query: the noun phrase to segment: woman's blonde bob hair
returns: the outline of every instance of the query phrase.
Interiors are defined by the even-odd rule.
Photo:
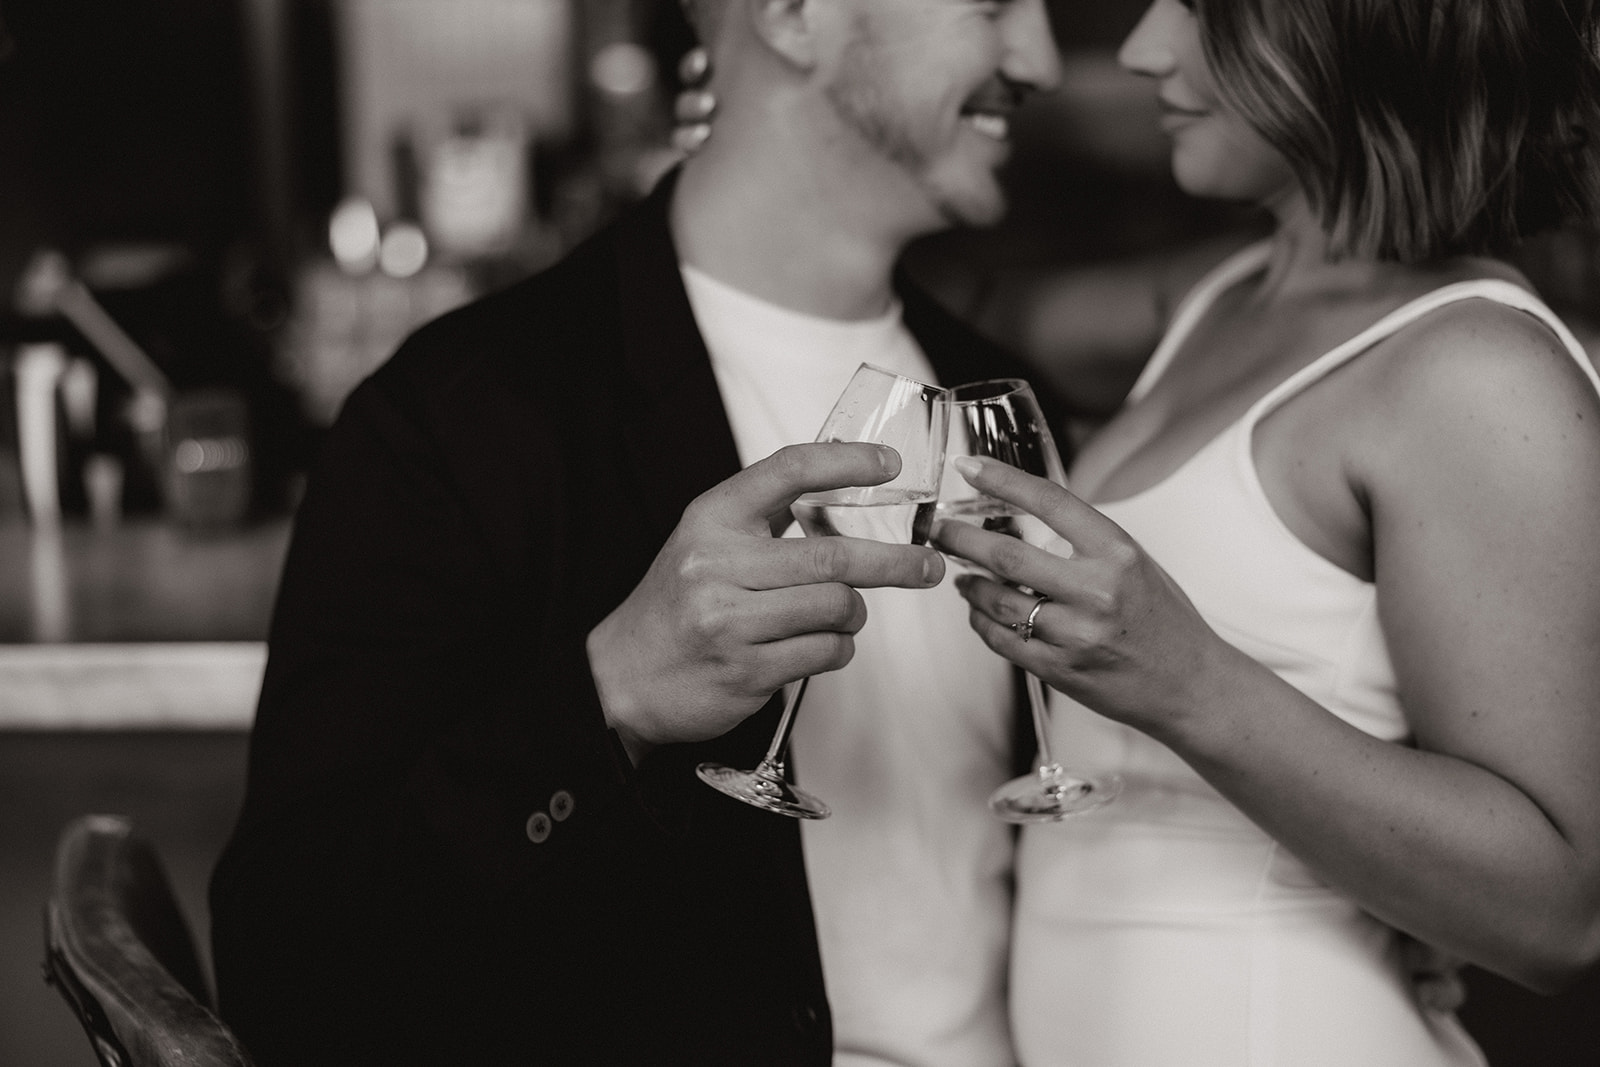
[[[1502,253],[1533,232],[1566,222],[1592,220],[1600,203],[1600,61],[1595,0],[1192,0],[1208,60],[1224,97],[1289,161],[1341,254],[1414,263],[1457,254]]]

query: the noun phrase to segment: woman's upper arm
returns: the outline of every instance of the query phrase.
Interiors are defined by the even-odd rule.
[[[1578,366],[1549,329],[1530,316],[1475,300],[1422,330],[1386,364],[1383,395],[1375,400],[1384,430],[1366,449],[1362,475],[1372,511],[1375,574],[1381,614],[1405,707],[1419,746],[1474,762],[1513,782],[1541,808],[1600,885],[1600,675],[1600,403]]]

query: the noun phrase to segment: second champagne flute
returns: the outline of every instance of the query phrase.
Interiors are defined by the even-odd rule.
[[[1065,471],[1051,433],[1031,387],[1022,379],[999,379],[960,385],[948,393],[952,410],[948,456],[987,456],[1066,487]],[[1071,772],[1053,757],[1050,747],[1046,695],[1042,681],[1025,671],[1026,686],[1038,747],[1038,771],[1003,784],[990,798],[990,808],[1003,820],[1019,823],[1056,821],[1100,807],[1114,797],[1122,785],[1116,775],[1098,779]],[[979,492],[953,471],[946,477],[939,507],[940,515],[1013,536],[1039,548],[1060,539],[1040,520],[1006,502]]]
[[[820,442],[867,442],[890,446],[900,454],[901,470],[895,478],[882,485],[844,488],[801,496],[791,508],[807,537],[847,536],[896,543],[924,545],[931,531],[943,466],[949,413],[946,390],[862,363],[829,414],[816,440]],[[824,802],[785,780],[784,760],[795,715],[808,680],[802,679],[786,687],[784,707],[774,736],[762,761],[753,770],[741,770],[714,763],[700,763],[696,772],[703,781],[727,795],[768,811],[798,818],[824,819],[831,813]]]

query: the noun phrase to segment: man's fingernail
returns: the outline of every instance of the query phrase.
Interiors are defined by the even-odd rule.
[[[924,558],[923,569],[923,578],[925,582],[932,583],[942,577],[943,568],[941,558],[935,553],[931,553]]]
[[[980,462],[975,457],[965,456],[959,456],[952,459],[952,463],[963,476],[969,479],[978,475],[982,469]]]

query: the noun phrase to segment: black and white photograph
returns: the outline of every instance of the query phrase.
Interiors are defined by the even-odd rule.
[[[1600,0],[0,0],[0,1065],[36,1067],[1596,1067],[1600,1055]]]

